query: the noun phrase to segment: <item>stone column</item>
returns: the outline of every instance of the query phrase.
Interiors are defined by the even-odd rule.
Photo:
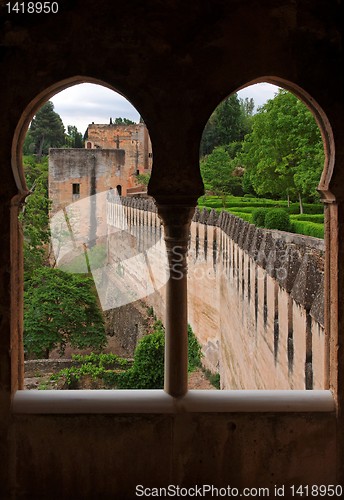
[[[187,334],[188,319],[187,314],[187,254],[191,220],[194,212],[194,207],[182,205],[158,205],[158,213],[163,222],[168,262],[168,280],[166,286],[165,341],[165,391],[173,397],[181,397],[187,392],[188,372],[188,357]]]

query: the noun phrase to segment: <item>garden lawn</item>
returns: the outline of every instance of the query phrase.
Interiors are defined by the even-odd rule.
[[[291,225],[290,232],[319,238],[323,238],[324,234],[324,220],[323,205],[320,203],[306,203],[303,205],[304,209],[304,213],[299,215],[299,203],[291,203],[289,208],[286,200],[275,200],[263,198],[227,196],[224,209],[222,198],[217,196],[201,196],[198,201],[198,207],[202,210],[203,208],[214,209],[219,212],[225,210],[246,221],[252,224],[252,211],[258,208],[282,208],[289,212]]]

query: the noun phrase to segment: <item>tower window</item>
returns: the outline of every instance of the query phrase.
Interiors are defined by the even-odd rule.
[[[81,198],[80,197],[80,183],[73,183],[72,186],[72,190],[73,200]]]

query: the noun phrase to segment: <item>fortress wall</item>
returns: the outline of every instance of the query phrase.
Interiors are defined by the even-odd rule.
[[[323,323],[323,260],[324,248],[322,240],[288,233],[259,229],[227,213],[199,212],[197,208],[191,228],[188,262],[188,292],[189,322],[201,344],[204,355],[203,364],[212,371],[220,373],[222,389],[321,389],[325,387],[325,375],[326,347]],[[124,209],[130,228],[145,228],[139,238],[146,238],[146,244],[140,249],[149,248],[153,241],[162,236],[162,227],[154,206],[150,200],[135,200],[123,199]],[[156,315],[164,321],[166,268],[162,240],[159,244],[154,246],[149,259],[155,290],[145,298],[146,303],[154,307]]]
[[[90,124],[87,129],[88,137],[85,144],[90,143],[92,148],[113,149],[121,149],[126,151],[126,160],[128,164],[130,175],[136,174],[136,170],[140,170],[141,173],[150,169],[152,163],[150,154],[152,150],[151,144],[147,128],[144,123],[130,124]]]
[[[119,184],[126,187],[129,174],[129,166],[126,157],[126,152],[122,149],[97,149],[91,150],[78,148],[80,149],[49,149],[49,197],[52,201],[51,213],[53,214],[79,199],[83,199],[92,195],[106,191],[111,187],[115,188]],[[73,184],[79,184],[80,194],[77,198],[73,195]]]

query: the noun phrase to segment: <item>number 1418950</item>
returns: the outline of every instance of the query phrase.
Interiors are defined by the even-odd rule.
[[[323,496],[332,497],[342,497],[343,489],[341,485],[305,485],[295,486],[290,486],[291,492],[293,497],[300,497],[304,496],[306,497],[310,496],[315,497],[313,496],[325,497]]]
[[[51,13],[55,14],[58,12],[59,8],[58,2],[30,2],[26,3],[22,2],[8,2],[6,5],[9,13],[24,14],[47,14]]]

